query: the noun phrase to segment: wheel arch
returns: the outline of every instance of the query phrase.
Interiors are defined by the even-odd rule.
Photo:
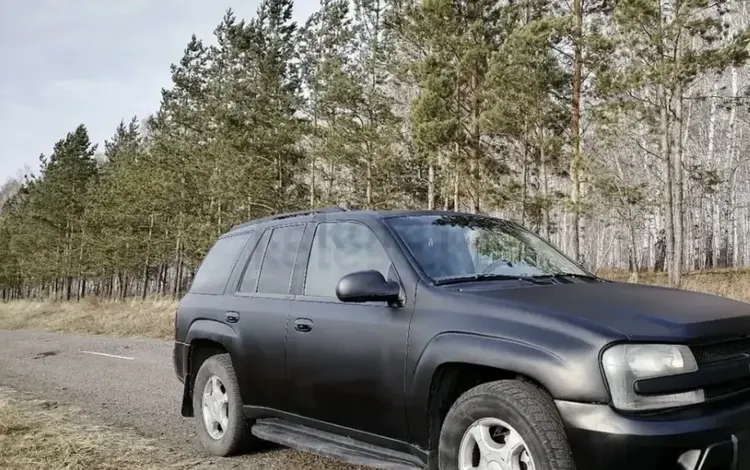
[[[580,367],[568,362],[558,355],[539,346],[511,339],[464,333],[444,333],[435,337],[427,344],[414,369],[409,388],[411,406],[408,411],[409,424],[413,440],[421,447],[434,450],[434,441],[447,411],[458,396],[469,389],[486,382],[505,379],[519,379],[534,384],[555,398],[576,396],[571,380],[581,376]],[[598,391],[595,386],[588,385],[595,395]]]
[[[547,392],[523,379],[516,378],[490,381],[474,387],[462,394],[460,399],[452,406],[440,431],[438,461],[434,467],[447,468],[454,468],[458,462],[466,466],[466,458],[476,461],[479,457],[477,450],[486,458],[508,461],[513,455],[504,451],[504,447],[499,448],[476,446],[480,441],[486,442],[483,437],[473,443],[465,441],[470,432],[471,427],[480,423],[489,418],[492,422],[491,426],[498,426],[515,432],[518,440],[523,443],[526,454],[526,462],[536,458],[544,467],[553,470],[564,470],[574,468],[574,460],[563,421],[551,398]],[[490,439],[495,441],[494,432],[486,428],[484,432],[490,432]],[[513,467],[526,467],[517,461],[512,463]],[[491,457],[498,449],[502,454]]]
[[[185,342],[189,345],[186,364],[187,368],[185,375],[181,413],[185,417],[194,417],[192,395],[193,397],[193,386],[196,374],[203,362],[210,357],[219,354],[228,353],[233,361],[238,339],[236,331],[226,324],[211,320],[195,320],[190,326]]]

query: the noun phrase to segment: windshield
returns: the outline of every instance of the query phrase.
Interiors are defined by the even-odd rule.
[[[426,275],[436,282],[463,277],[503,276],[522,277],[544,276],[561,274],[588,275],[584,271],[541,238],[513,223],[488,217],[465,215],[421,215],[393,217],[385,221],[405,243]]]

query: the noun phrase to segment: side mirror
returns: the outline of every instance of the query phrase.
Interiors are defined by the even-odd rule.
[[[373,270],[366,270],[348,274],[341,278],[336,287],[336,294],[339,300],[346,302],[358,302],[379,301],[391,303],[400,301],[400,286],[397,282],[387,281],[379,271]]]

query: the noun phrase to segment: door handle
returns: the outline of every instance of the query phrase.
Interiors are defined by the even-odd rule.
[[[228,323],[236,323],[239,321],[240,315],[239,317],[239,312],[233,311],[230,311],[226,312],[225,318]]]
[[[309,332],[313,329],[313,325],[314,325],[312,321],[308,319],[297,319],[294,324],[295,325],[295,329],[300,332]]]

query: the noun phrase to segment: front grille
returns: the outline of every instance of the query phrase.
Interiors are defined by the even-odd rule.
[[[734,361],[746,361],[750,356],[750,337],[743,337],[730,340],[700,345],[690,346],[700,369],[710,369],[714,366],[719,367],[723,364],[730,363]],[[704,388],[707,400],[711,401],[745,394],[750,391],[750,377],[726,377],[725,381]]]
[[[750,357],[750,338],[746,337],[722,342],[696,346],[690,347],[699,366],[740,359],[746,357]]]
[[[747,392],[750,388],[750,379],[737,379],[722,384],[704,388],[705,395],[707,400],[712,400],[722,398],[740,393]]]

